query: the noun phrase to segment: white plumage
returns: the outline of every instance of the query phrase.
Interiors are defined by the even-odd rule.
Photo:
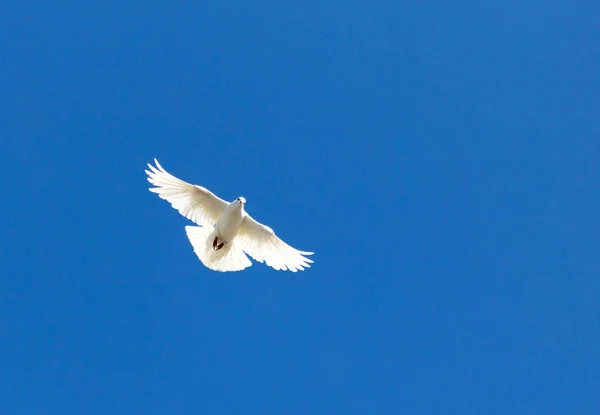
[[[213,270],[222,272],[242,270],[252,265],[246,253],[259,262],[263,262],[277,270],[289,270],[293,272],[307,268],[314,262],[303,255],[313,255],[313,252],[300,251],[290,246],[277,237],[272,229],[256,221],[244,211],[245,198],[240,197],[230,204],[203,187],[190,184],[175,177],[166,171],[155,158],[155,166],[148,164],[150,170],[146,170],[149,182],[155,186],[149,190],[168,202],[184,216],[200,226],[185,226],[186,233],[195,253],[204,265]]]

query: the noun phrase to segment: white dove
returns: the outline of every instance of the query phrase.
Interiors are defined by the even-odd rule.
[[[313,252],[300,251],[290,246],[277,237],[272,229],[254,220],[244,209],[246,199],[240,196],[232,203],[226,202],[205,188],[182,181],[170,174],[154,159],[156,167],[148,163],[150,171],[146,170],[148,181],[156,187],[148,189],[166,200],[184,216],[200,226],[185,226],[186,232],[195,253],[204,265],[210,269],[223,272],[242,270],[252,265],[245,252],[259,262],[263,262],[276,270],[289,270],[293,272],[307,268],[314,262],[302,255],[313,255]]]

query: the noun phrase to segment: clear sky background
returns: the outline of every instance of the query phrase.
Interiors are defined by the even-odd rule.
[[[3,415],[215,414],[600,414],[600,220],[600,25],[600,3],[592,1],[341,1],[85,2],[13,2],[4,6],[0,21],[0,410]],[[217,274],[201,266],[186,238],[184,225],[192,224],[148,190],[144,168],[155,157],[177,177],[205,186],[226,200],[247,197],[247,211],[295,247],[316,252],[314,267],[302,273],[277,272],[258,262],[242,273]]]

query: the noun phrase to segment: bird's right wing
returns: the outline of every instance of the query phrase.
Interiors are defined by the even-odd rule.
[[[157,187],[148,189],[152,192],[157,193],[159,197],[168,201],[179,213],[201,226],[212,225],[216,223],[222,212],[228,204],[228,203],[215,195],[204,187],[190,184],[177,178],[170,174],[154,159],[156,167],[148,163],[149,170],[145,170],[148,176],[148,181]]]
[[[292,247],[277,237],[271,228],[260,223],[253,219],[250,215],[246,214],[243,218],[239,232],[236,238],[236,243],[239,243],[243,251],[259,262],[264,262],[269,266],[277,270],[289,270],[294,272],[308,268],[313,261],[305,257],[305,255],[312,255],[313,252],[300,251]]]

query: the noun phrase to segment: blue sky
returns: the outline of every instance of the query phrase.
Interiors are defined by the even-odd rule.
[[[72,2],[60,1],[7,4],[0,19],[0,139],[2,143],[0,225],[0,412],[4,414],[424,414],[595,414],[600,412],[599,209],[600,109],[599,6],[594,2],[473,1],[201,2]],[[207,270],[196,258],[183,230],[190,222],[149,191],[143,168],[155,157],[176,176],[207,187],[228,201],[245,195],[248,211],[295,247],[316,252],[314,267],[302,273],[282,273],[257,263],[242,273],[219,274]]]

